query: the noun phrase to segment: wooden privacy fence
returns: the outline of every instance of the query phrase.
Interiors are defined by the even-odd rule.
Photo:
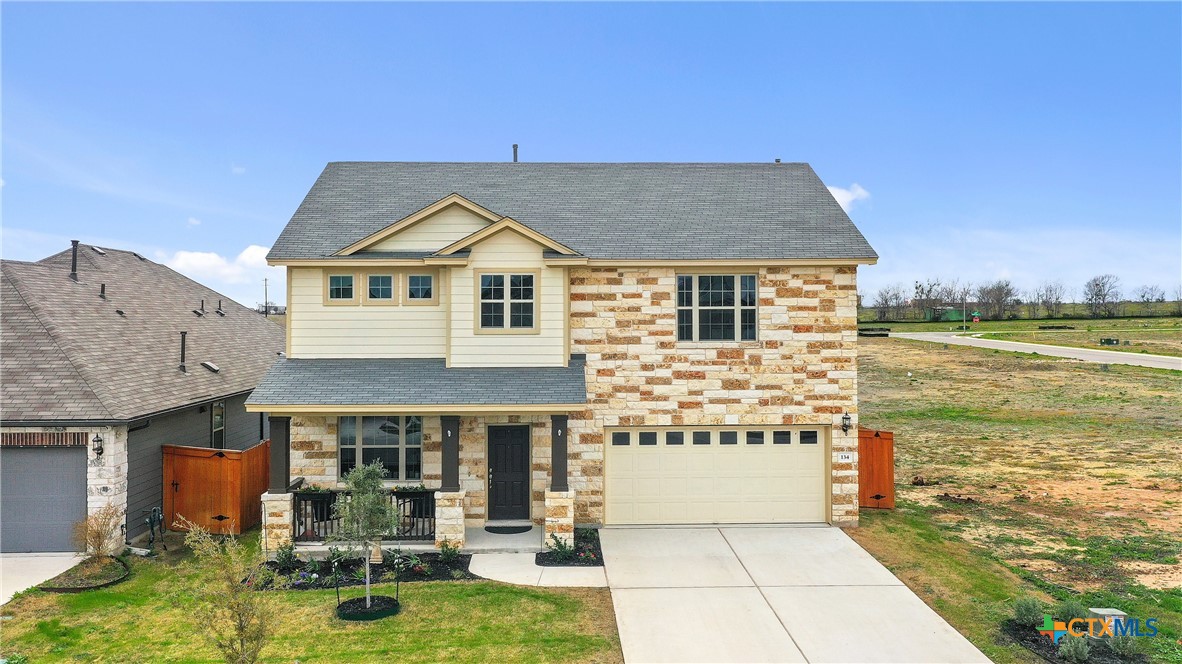
[[[859,477],[859,507],[893,509],[895,505],[893,433],[860,427],[858,447]]]
[[[162,446],[163,458],[163,508],[166,527],[176,530],[185,530],[175,525],[178,517],[182,517],[215,534],[239,534],[261,522],[260,498],[268,486],[271,440],[266,440],[244,451],[167,445]]]

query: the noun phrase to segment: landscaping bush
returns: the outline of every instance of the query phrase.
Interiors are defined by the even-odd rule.
[[[123,548],[123,541],[119,535],[123,520],[123,510],[112,504],[108,504],[74,524],[73,537],[76,545],[92,557],[113,556]]]
[[[1107,642],[1114,654],[1123,658],[1128,658],[1136,655],[1139,651],[1136,638],[1128,635],[1117,635],[1109,638]]]
[[[1015,621],[1022,626],[1037,627],[1041,626],[1045,612],[1042,602],[1032,597],[1020,597],[1013,604],[1013,613]]]
[[[1060,642],[1058,653],[1064,659],[1071,662],[1080,663],[1086,662],[1089,658],[1090,648],[1086,637],[1074,637],[1069,634],[1063,636]]]
[[[566,562],[574,559],[575,555],[575,550],[574,545],[558,537],[557,534],[551,534],[550,539],[546,544],[547,549],[552,553],[555,559],[562,562]]]
[[[279,546],[276,551],[275,562],[281,571],[289,571],[299,567],[299,560],[295,552],[295,547],[294,543],[290,542],[286,544]]]
[[[245,546],[234,536],[216,537],[197,525],[182,518],[180,523],[188,532],[185,542],[195,555],[186,565],[187,573],[197,605],[193,615],[195,626],[204,633],[226,662],[233,664],[254,664],[272,634],[277,608],[273,597],[268,594],[254,591],[257,586],[278,584],[278,579],[263,563],[263,553],[257,548]]]
[[[1056,618],[1067,623],[1076,618],[1083,619],[1090,617],[1090,614],[1087,608],[1077,600],[1070,598],[1059,603],[1055,610],[1054,614]]]
[[[458,560],[460,549],[449,540],[445,540],[440,543],[439,549],[440,559],[444,564],[449,565],[453,564]]]

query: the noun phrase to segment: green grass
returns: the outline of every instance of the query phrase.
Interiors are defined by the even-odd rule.
[[[276,592],[282,608],[274,637],[263,654],[266,662],[341,662],[388,661],[411,662],[546,662],[550,661],[619,662],[621,658],[610,598],[607,589],[539,589],[481,581],[402,584],[401,596],[405,608],[399,616],[369,623],[347,623],[334,618],[335,595],[333,591]],[[193,599],[171,566],[163,562],[134,559],[132,578],[113,587],[68,596],[29,592],[4,607],[3,639],[0,654],[25,654],[32,661],[124,662],[135,661],[206,662],[218,660],[191,617]],[[360,595],[360,588],[342,590],[344,599]],[[393,586],[377,585],[378,592],[393,594]]]
[[[1157,329],[1178,330],[1182,329],[1182,317],[1148,317],[1144,318],[1085,319],[1015,320],[985,321],[978,323],[968,322],[969,333],[982,332],[1038,331],[1039,325],[1065,325],[1074,327],[1076,332],[1100,331],[1111,330],[1115,331]],[[878,322],[870,320],[859,320],[860,327],[888,327],[893,332],[924,332],[953,330],[959,327],[960,322]]]

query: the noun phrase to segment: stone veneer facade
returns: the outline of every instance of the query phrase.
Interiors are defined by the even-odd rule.
[[[603,428],[617,426],[766,425],[820,425],[829,431],[832,479],[831,521],[840,525],[857,525],[856,267],[844,267],[771,267],[758,269],[758,342],[685,342],[676,340],[676,274],[751,274],[741,269],[697,270],[666,268],[571,268],[570,293],[572,353],[586,353],[588,410],[570,414],[571,487],[576,493],[576,523],[603,523]],[[845,412],[854,420],[849,433],[843,433],[839,425]],[[852,452],[854,463],[838,464],[837,453]]]
[[[743,270],[680,270],[672,268],[570,268],[570,317],[572,352],[586,354],[587,409],[569,414],[569,487],[573,495],[573,523],[602,525],[604,513],[604,427],[623,426],[772,425],[821,426],[828,434],[832,480],[830,519],[837,525],[857,525],[856,267],[771,267],[758,269],[758,342],[680,342],[676,340],[676,274],[751,273]],[[566,531],[557,524],[570,521],[565,495],[552,495],[549,510],[546,501],[550,478],[550,420],[548,415],[506,415],[460,416],[460,478],[466,526],[478,526],[484,523],[487,480],[485,427],[498,424],[531,425],[532,519],[541,526],[552,512],[550,531]],[[337,486],[336,416],[293,416],[291,423],[291,475],[322,486]],[[434,488],[441,482],[442,433],[439,416],[426,416],[423,435],[423,483]],[[841,417],[848,412],[854,422],[848,434],[840,430]],[[853,463],[837,463],[840,452],[852,453]]]

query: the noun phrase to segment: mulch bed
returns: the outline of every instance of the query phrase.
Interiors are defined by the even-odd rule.
[[[535,560],[536,565],[546,567],[589,566],[603,566],[603,558],[597,529],[590,529],[579,528],[575,529],[574,550],[569,557],[564,557],[552,549],[537,553]]]
[[[110,556],[102,556],[88,559],[39,586],[40,590],[57,593],[74,593],[111,586],[127,578],[130,574],[130,569],[124,561]]]
[[[400,603],[392,597],[381,595],[371,595],[370,607],[366,607],[366,600],[364,596],[346,600],[338,605],[336,611],[338,617],[344,620],[357,621],[370,621],[394,615],[400,612]]]
[[[400,571],[389,557],[386,562],[370,565],[371,583],[390,583],[396,580],[403,583],[426,581],[461,581],[481,578],[468,571],[471,555],[461,554],[445,564],[440,553],[421,553],[412,555],[404,554],[411,564]],[[304,561],[298,565],[281,568],[273,561],[264,564],[282,577],[287,581],[277,586],[289,590],[305,590],[328,589],[339,587],[365,586],[365,567],[362,558],[353,558],[341,561],[337,567],[338,577],[334,578],[332,565],[328,560]],[[276,584],[260,585],[260,589],[274,589]]]
[[[1056,664],[1072,664],[1058,655],[1058,645],[1032,627],[1020,625],[1011,619],[1005,621],[1002,626],[1002,632],[1011,639],[1029,650],[1044,660]],[[1089,639],[1090,648],[1087,664],[1137,664],[1149,662],[1149,658],[1143,654],[1138,654],[1131,657],[1120,657],[1114,653],[1103,639]]]

